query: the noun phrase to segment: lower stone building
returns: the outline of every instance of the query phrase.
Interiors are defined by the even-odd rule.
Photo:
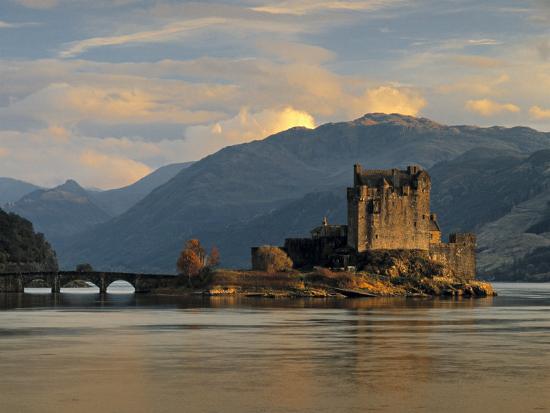
[[[287,238],[282,248],[293,261],[295,268],[310,268],[316,266],[339,268],[364,266],[374,251],[418,251],[418,255],[432,261],[440,266],[444,274],[463,279],[471,279],[476,275],[475,235],[470,233],[458,234],[451,234],[447,243],[441,241],[441,231],[435,214],[430,212],[430,199],[431,181],[428,173],[417,166],[410,166],[405,170],[392,169],[386,170],[363,170],[360,165],[354,165],[354,186],[347,189],[348,209],[348,225],[332,225],[324,218],[321,226],[314,228],[309,238]],[[254,268],[254,256],[256,249],[252,248],[252,260]]]

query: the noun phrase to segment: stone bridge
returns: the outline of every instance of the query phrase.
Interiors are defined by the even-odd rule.
[[[156,288],[173,286],[177,278],[175,275],[151,274],[145,274],[114,272],[89,272],[67,271],[60,271],[56,272],[32,272],[10,273],[0,273],[0,293],[5,292],[14,292],[19,293],[24,292],[24,289],[39,281],[51,288],[52,293],[59,293],[61,288],[72,281],[87,281],[96,285],[102,294],[106,293],[108,287],[112,282],[120,280],[126,281],[134,287],[136,293],[146,293]]]

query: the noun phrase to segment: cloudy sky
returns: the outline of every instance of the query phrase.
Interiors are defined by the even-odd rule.
[[[72,177],[85,186],[112,188],[130,183],[166,163],[196,160],[227,145],[250,141],[296,125],[312,127],[330,121],[351,120],[369,112],[394,112],[422,116],[447,124],[524,125],[550,132],[550,0],[364,0],[303,0],[299,1],[237,0],[188,2],[176,0],[0,0],[0,176],[10,176],[50,187]]]

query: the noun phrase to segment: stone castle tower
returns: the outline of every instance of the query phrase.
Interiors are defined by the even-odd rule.
[[[466,280],[476,276],[476,258],[475,254],[476,238],[474,234],[450,234],[448,243],[441,242],[441,231],[435,215],[430,210],[431,179],[428,173],[417,166],[409,166],[404,170],[397,169],[379,170],[363,170],[360,165],[355,165],[353,172],[353,187],[347,188],[347,225],[332,225],[324,218],[322,225],[312,230],[310,238],[287,238],[283,247],[292,260],[296,268],[306,268],[316,266],[326,266],[340,268],[354,266],[362,261],[369,251],[415,250],[421,256],[441,265],[446,274]],[[252,250],[252,259],[253,263],[257,249],[255,246]]]
[[[394,169],[386,170],[363,170],[360,165],[354,165],[354,186],[347,189],[348,207],[348,246],[360,253],[368,250],[389,249],[408,249],[429,250],[431,243],[440,241],[440,232],[435,215],[430,213],[430,199],[431,181],[428,173],[415,166],[410,166],[405,170]]]

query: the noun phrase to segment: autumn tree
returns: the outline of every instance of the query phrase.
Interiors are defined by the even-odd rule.
[[[192,283],[192,279],[196,278],[207,270],[218,265],[220,260],[220,255],[218,250],[216,247],[212,247],[210,254],[208,255],[198,239],[192,239],[187,241],[177,261],[177,267],[178,273],[184,276],[187,276],[190,284]]]
[[[207,265],[210,268],[217,267],[215,266],[219,265],[220,259],[220,254],[218,249],[215,245],[211,249],[210,253],[208,258]]]
[[[281,248],[266,245],[259,247],[256,254],[257,260],[257,265],[260,270],[270,273],[288,270],[292,268],[293,264],[292,260],[288,256]]]

